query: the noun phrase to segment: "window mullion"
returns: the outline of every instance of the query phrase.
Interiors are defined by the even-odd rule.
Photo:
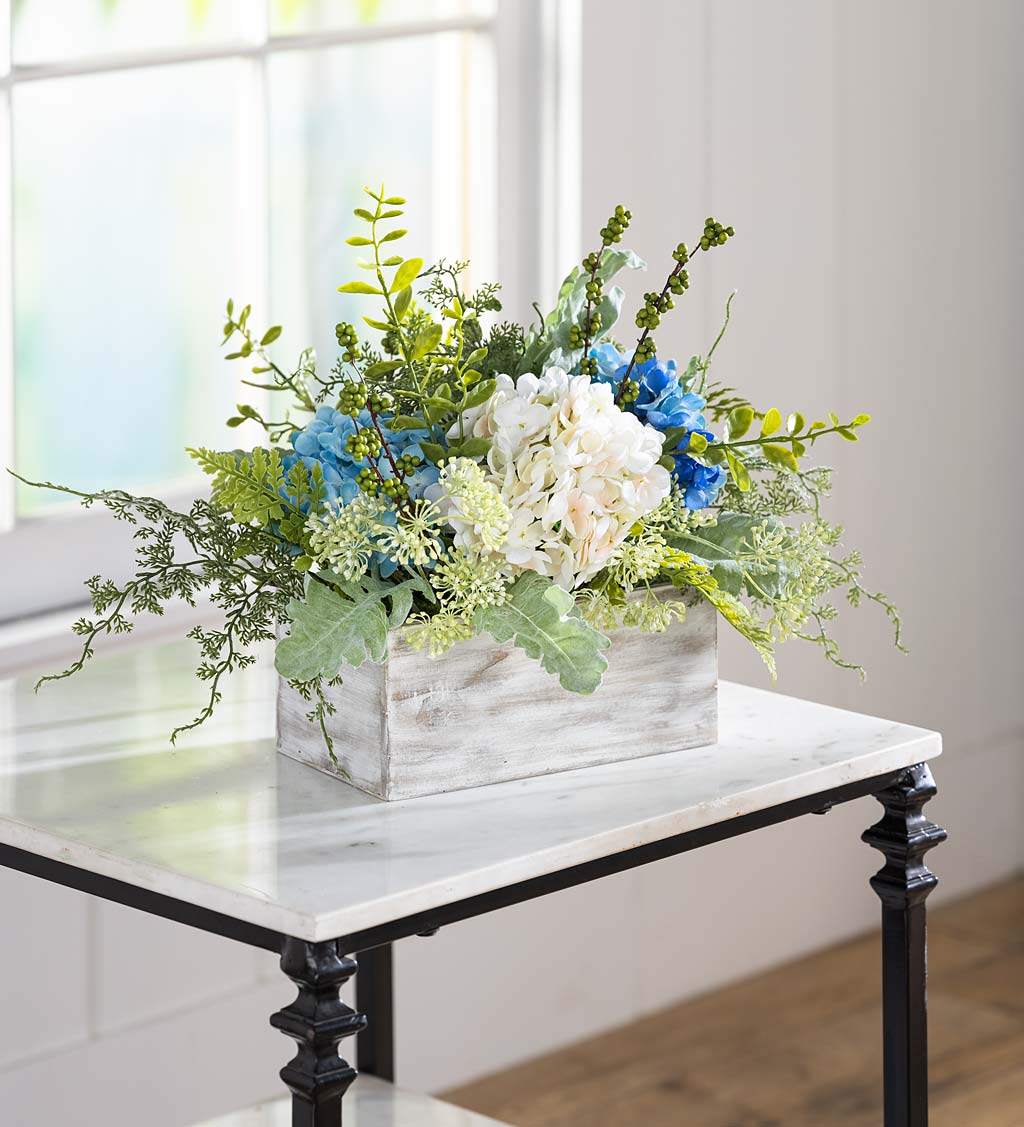
[[[14,466],[14,348],[13,333],[14,311],[13,182],[14,169],[11,102],[11,90],[0,87],[0,280],[0,391],[0,469]],[[6,473],[0,473],[0,535],[13,528],[15,517],[15,480]]]
[[[269,263],[270,254],[269,203],[269,112],[268,67],[269,15],[266,5],[261,5],[261,22],[250,29],[250,38],[260,49],[245,63],[248,73],[243,104],[239,107],[240,141],[237,147],[236,168],[239,205],[236,221],[236,251],[239,255],[240,290],[235,296],[237,301],[253,304],[255,324],[269,327],[270,307]],[[239,396],[259,409],[266,416],[271,404],[271,392],[246,386],[238,383]],[[234,367],[240,381],[246,378],[260,380],[251,375],[248,367]],[[255,424],[245,424],[246,430]],[[253,442],[260,436],[253,434]]]

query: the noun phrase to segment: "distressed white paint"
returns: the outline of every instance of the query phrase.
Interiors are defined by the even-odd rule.
[[[659,635],[626,628],[609,632],[608,666],[599,689],[589,697],[568,692],[534,660],[510,643],[498,644],[486,634],[461,643],[437,660],[414,650],[394,632],[389,637],[387,662],[345,671],[343,684],[327,692],[337,712],[326,721],[344,776],[360,788],[383,799],[411,798],[712,744],[717,737],[717,612],[705,599],[668,588],[660,598],[686,602],[686,617]],[[278,692],[278,739],[281,752],[337,776],[318,726],[306,720],[310,705],[283,680]]]
[[[496,1120],[423,1096],[405,1092],[371,1076],[359,1076],[343,1101],[345,1127],[503,1127]],[[283,1099],[207,1121],[195,1127],[292,1127],[291,1099]]]
[[[51,691],[45,701],[31,695],[29,678],[15,686],[14,727],[0,733],[0,763],[13,782],[0,799],[0,841],[294,936],[317,941],[355,931],[911,764],[940,753],[940,737],[924,730],[725,683],[720,688],[719,739],[707,746],[393,803],[383,802],[278,753],[272,738],[275,677],[268,661],[248,679],[246,699],[227,701],[198,746],[170,748],[154,739],[155,719],[167,730],[178,715],[162,705],[179,700],[192,675],[180,645],[124,651],[83,676],[80,693]],[[131,686],[131,695],[89,692],[90,683],[112,684],[113,675]],[[643,744],[658,720],[650,716],[633,734]]]

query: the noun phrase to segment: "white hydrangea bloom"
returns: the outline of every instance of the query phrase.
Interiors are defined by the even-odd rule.
[[[550,368],[542,375],[498,376],[496,391],[485,404],[466,414],[465,421],[474,436],[491,439],[485,476],[498,490],[509,510],[510,520],[507,539],[499,550],[515,570],[535,570],[571,590],[596,575],[611,559],[635,522],[660,504],[670,492],[670,473],[658,463],[663,448],[663,434],[616,406],[610,385],[592,383],[588,376],[569,377],[561,368]],[[459,530],[472,545],[473,533],[464,527]]]

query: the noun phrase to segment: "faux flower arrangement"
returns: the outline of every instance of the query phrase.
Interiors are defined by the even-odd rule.
[[[83,653],[57,679],[83,668],[99,635],[131,631],[133,616],[206,593],[225,615],[219,628],[194,627],[209,702],[173,737],[207,719],[220,697],[222,677],[255,661],[253,646],[288,631],[277,644],[276,669],[304,696],[333,756],[325,720],[335,709],[324,693],[348,667],[385,659],[390,629],[435,657],[481,631],[519,646],[572,692],[592,693],[602,681],[608,630],[627,626],[660,633],[685,613],[683,601],[659,599],[658,586],[694,589],[751,642],[774,672],[774,644],[792,636],[819,644],[828,660],[848,667],[828,631],[837,587],[855,605],[865,598],[881,605],[899,634],[899,614],[886,596],[862,587],[859,555],[840,547],[841,529],[821,517],[832,471],[807,465],[807,454],[827,435],[853,441],[869,416],[807,420],[800,412],[760,411],[734,390],[709,378],[710,365],[730,317],[709,350],[683,366],[659,357],[652,331],[688,288],[692,262],[730,239],[734,230],[708,217],[693,249],[680,242],[662,288],[645,294],[631,348],[612,335],[624,298],[613,277],[645,264],[619,244],[632,216],[620,205],[600,233],[600,244],[565,279],[552,312],[528,328],[512,322],[483,323],[501,308],[495,284],[465,292],[464,262],[425,264],[394,252],[404,200],[382,189],[354,214],[366,227],[347,242],[364,250],[366,278],[338,287],[375,300],[369,342],[348,322],[335,327],[341,356],[325,375],[308,348],[293,368],[282,367],[270,352],[282,328],[253,331],[249,308],[228,303],[224,342],[235,342],[228,358],[252,364],[252,386],[276,393],[280,420],[242,403],[229,428],[252,419],[266,430],[269,444],[249,451],[188,451],[212,480],[212,496],[179,513],[158,500],[117,491],[86,493],[44,482],[137,526],[136,575],[124,585],[95,576],[87,582],[95,615],[75,623]]]

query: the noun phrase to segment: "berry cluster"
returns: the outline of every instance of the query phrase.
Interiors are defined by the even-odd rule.
[[[635,319],[637,327],[650,331],[659,325],[662,314],[668,310],[674,308],[674,302],[667,292],[660,293],[653,291],[644,294],[644,304],[638,312]]]
[[[367,392],[364,383],[351,381],[344,384],[339,394],[337,410],[354,418],[367,405]]]
[[[391,500],[400,503],[408,498],[409,494],[409,489],[407,484],[403,481],[397,478],[392,477],[383,480],[378,483],[378,493],[382,494]]]
[[[570,327],[568,335],[568,344],[571,349],[585,348],[587,343],[588,336],[580,326],[574,325]],[[589,321],[591,337],[599,331],[601,324],[601,318],[599,313],[594,312],[590,317]]]
[[[394,400],[391,394],[385,391],[374,390],[369,393],[367,400],[367,404],[371,412],[375,414],[392,411],[395,405]]]
[[[362,461],[368,458],[377,458],[381,451],[381,439],[374,428],[360,428],[346,438],[345,450],[356,461]]]
[[[703,233],[700,239],[700,249],[707,251],[711,246],[724,245],[728,238],[734,236],[734,230],[732,226],[726,227],[719,223],[712,217],[708,217],[705,222]]]
[[[684,269],[669,275],[668,282],[668,289],[675,295],[681,295],[685,290],[689,288],[689,276],[687,271]]]
[[[633,363],[637,364],[641,364],[655,357],[657,349],[654,338],[649,335],[644,335],[638,343],[635,351]]]
[[[606,247],[614,243],[620,242],[622,234],[629,225],[633,213],[621,205],[616,205],[613,215],[609,219],[605,227],[601,228],[602,247]]]
[[[365,493],[372,495],[376,495],[379,481],[375,472],[371,469],[367,467],[363,467],[357,472],[355,480],[360,490]]]
[[[634,402],[638,399],[640,391],[640,382],[631,378],[625,378],[621,381],[618,393],[618,398],[619,402],[628,404]]]
[[[591,309],[600,303],[603,295],[602,281],[597,275],[604,250],[613,244],[621,242],[623,232],[628,228],[632,213],[621,205],[616,205],[614,212],[600,232],[602,241],[601,250],[588,253],[581,263],[584,271],[588,276],[585,287],[587,306],[583,327],[574,325],[570,328],[568,344],[571,349],[581,349],[586,353],[591,342],[601,330],[601,314],[596,310],[591,314]],[[597,368],[596,361],[585,355],[581,361],[580,369],[583,374],[596,375]]]
[[[336,336],[338,344],[342,349],[342,360],[348,363],[354,363],[357,357],[358,339],[354,326],[349,323],[343,322],[336,325]]]

